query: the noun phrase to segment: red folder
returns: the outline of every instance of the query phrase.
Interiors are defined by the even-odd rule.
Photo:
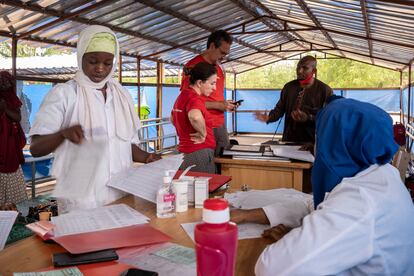
[[[137,225],[126,227],[79,234],[69,235],[51,238],[71,253],[76,254],[90,252],[107,249],[145,245],[166,242],[172,240],[169,236],[163,233],[147,224],[140,224]]]
[[[190,171],[185,174],[189,176],[200,177],[211,177],[209,181],[209,192],[213,192],[222,186],[232,180],[231,176],[220,175],[201,172],[196,172]],[[174,179],[176,179],[181,175],[183,171],[179,169],[174,177]]]

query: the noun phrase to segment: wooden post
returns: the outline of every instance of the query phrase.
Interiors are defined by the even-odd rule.
[[[409,125],[411,121],[411,72],[412,63],[409,64],[408,73],[409,73],[408,78],[408,118],[407,120]]]
[[[17,72],[17,43],[18,39],[16,37],[12,37],[11,56],[12,54],[12,75],[16,80]],[[15,83],[14,85],[16,85]]]
[[[404,106],[403,108],[403,104],[403,74],[401,70],[400,73],[400,104],[400,122],[402,122],[405,126]]]
[[[119,52],[118,68],[118,80],[122,85],[122,56]]]
[[[140,114],[141,102],[140,87],[141,89],[140,74],[140,62],[141,60],[138,56],[137,59],[137,92],[137,110],[138,116],[141,120]]]
[[[236,111],[232,113],[232,129],[234,134],[237,135],[237,121],[236,117],[237,113],[237,108]],[[233,75],[234,82],[232,94],[232,100],[235,101],[236,101],[236,91],[237,87],[236,83],[237,79],[237,75],[235,72]]]
[[[164,81],[164,67],[162,62],[161,61],[157,61],[157,88],[156,92],[157,101],[156,99],[157,104],[156,109],[156,114],[157,118],[162,118],[162,85]],[[158,126],[157,124],[157,137],[161,137],[162,135],[162,129],[159,124]],[[158,138],[160,139],[157,139],[158,142],[156,146],[157,151],[162,149],[161,143],[162,139]]]

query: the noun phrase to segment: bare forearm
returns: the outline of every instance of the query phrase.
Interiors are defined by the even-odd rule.
[[[205,102],[205,105],[207,109],[216,109],[220,110],[222,109],[222,105],[221,102]]]
[[[195,131],[199,133],[204,137],[206,136],[206,129],[205,122],[204,118],[200,117],[196,118],[192,118],[190,117],[189,119],[191,124]]]
[[[264,224],[268,224],[270,223],[263,209],[262,208],[258,208],[256,209],[249,210],[248,209],[249,213],[250,222],[255,223]]]
[[[245,210],[239,209],[235,209],[230,212],[231,218],[232,221],[236,223],[251,223],[266,224],[270,224],[270,223],[263,209],[261,208],[256,208],[258,209]]]
[[[60,146],[61,144],[65,139],[61,133],[60,131],[58,132],[53,134],[47,135],[37,135],[33,136],[31,142],[30,146],[30,150],[31,154],[35,157],[38,157],[46,155],[56,150],[56,148]]]

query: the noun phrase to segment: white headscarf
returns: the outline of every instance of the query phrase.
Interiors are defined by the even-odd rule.
[[[94,130],[99,129],[105,123],[104,118],[100,118],[96,113],[91,103],[94,96],[94,90],[103,88],[106,84],[109,89],[113,94],[113,98],[115,117],[115,132],[118,137],[123,140],[131,140],[139,127],[139,121],[133,105],[129,98],[128,91],[122,87],[120,83],[113,79],[113,74],[117,66],[119,51],[119,45],[115,35],[109,28],[97,25],[92,25],[83,30],[80,34],[77,46],[78,71],[76,73],[74,78],[77,83],[77,102],[75,110],[78,110],[78,118],[79,122],[83,127],[86,132],[84,135],[94,137]],[[113,66],[111,71],[105,79],[98,83],[91,81],[89,77],[84,74],[82,67],[82,62],[83,56],[92,38],[96,33],[109,33],[115,37],[116,45]]]

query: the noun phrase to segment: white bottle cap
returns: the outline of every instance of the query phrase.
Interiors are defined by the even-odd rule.
[[[228,204],[227,200],[223,199],[215,198],[217,199],[208,199],[204,200],[202,217],[204,222],[213,224],[217,224],[229,222],[230,218]]]
[[[170,176],[164,176],[163,179],[163,183],[166,184],[171,182],[172,181],[172,177]]]

